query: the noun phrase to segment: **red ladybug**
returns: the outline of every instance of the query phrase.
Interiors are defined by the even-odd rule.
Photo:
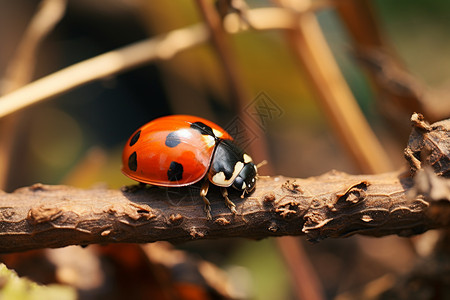
[[[156,119],[139,128],[129,139],[123,150],[122,159],[122,172],[127,176],[139,182],[158,186],[177,187],[190,185],[198,182],[203,179],[200,194],[205,204],[205,209],[208,219],[211,219],[210,209],[210,202],[206,197],[210,182],[220,187],[226,204],[232,212],[236,213],[234,203],[229,200],[226,188],[232,186],[245,194],[254,190],[257,178],[257,168],[251,157],[242,150],[233,142],[233,138],[221,127],[203,118],[186,115],[173,115]]]

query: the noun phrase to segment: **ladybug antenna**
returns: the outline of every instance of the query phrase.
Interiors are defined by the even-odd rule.
[[[267,164],[268,163],[267,160],[265,160],[261,161],[258,165],[257,163],[256,167],[258,169],[263,166]]]
[[[258,169],[263,166],[267,164],[268,164],[267,160],[265,160],[261,161],[258,165],[257,163],[256,167]],[[258,174],[256,175],[256,179],[264,178],[268,178],[271,176],[266,176]]]

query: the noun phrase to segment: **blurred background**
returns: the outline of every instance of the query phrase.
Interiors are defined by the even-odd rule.
[[[29,107],[1,120],[0,125],[12,134],[4,143],[12,143],[7,158],[10,163],[4,181],[3,190],[10,192],[17,188],[39,182],[49,184],[67,184],[85,188],[101,185],[116,188],[134,183],[120,173],[120,157],[125,142],[133,131],[156,117],[171,114],[190,114],[204,117],[232,131],[235,127],[238,111],[257,110],[259,119],[244,119],[244,128],[249,120],[257,123],[259,129],[241,139],[250,153],[269,162],[268,169],[260,172],[296,177],[315,176],[333,169],[351,173],[363,172],[342,146],[330,122],[317,100],[317,94],[311,86],[308,74],[296,58],[282,30],[248,31],[230,35],[229,44],[247,96],[247,102],[237,107],[216,51],[210,43],[204,43],[181,52],[169,60],[159,60],[110,77],[86,84],[49,100]],[[1,256],[0,260],[20,274],[42,284],[59,283],[76,287],[79,298],[88,299],[133,297],[137,299],[218,299],[226,298],[203,282],[193,268],[199,260],[212,262],[230,285],[235,299],[298,299],[289,268],[274,239],[255,241],[235,239],[212,241],[199,241],[171,247],[167,252],[180,251],[190,257],[182,267],[168,266],[150,255],[153,250],[130,245],[75,247]],[[138,41],[203,21],[195,1],[94,0],[67,1],[64,15],[42,42],[36,52],[35,67],[31,80],[37,79],[84,60]],[[446,89],[450,75],[450,39],[448,35],[450,7],[449,1],[368,0],[383,36],[411,74],[431,89]],[[374,281],[392,286],[395,276],[411,271],[419,254],[409,240],[396,237],[370,238],[358,236],[340,240],[326,240],[314,245],[300,238],[296,240],[307,252],[303,258],[308,260],[316,273],[325,299],[352,299],[346,293],[360,289]],[[365,71],[358,62],[347,30],[331,1],[330,7],[319,9],[315,14],[330,48],[357,102],[388,156],[393,170],[404,168],[403,150],[408,140],[409,114],[399,120],[408,130],[396,130],[377,104],[377,97]],[[20,0],[12,1],[0,0],[0,84],[7,84],[8,67],[26,30],[41,1]],[[165,294],[158,289],[174,285],[191,292],[181,297]],[[250,8],[276,6],[272,1],[246,1]],[[267,147],[264,157],[254,153],[254,145],[262,142]],[[78,262],[67,262],[67,257],[77,257]],[[170,275],[162,277],[162,265]],[[7,124],[14,118],[14,127]]]

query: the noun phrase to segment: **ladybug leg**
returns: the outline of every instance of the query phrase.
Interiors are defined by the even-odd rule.
[[[207,178],[203,183],[201,187],[200,194],[204,202],[204,211],[206,212],[207,218],[208,220],[212,220],[211,213],[211,208],[209,200],[206,197],[209,187],[209,182]]]
[[[236,214],[237,212],[235,206],[235,205],[228,197],[228,193],[226,188],[225,187],[221,187],[220,189],[223,197],[224,197],[225,201],[225,203],[229,209],[230,209],[233,214]]]

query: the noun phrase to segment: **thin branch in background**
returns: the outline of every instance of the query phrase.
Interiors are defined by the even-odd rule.
[[[380,94],[379,102],[386,117],[397,126],[400,115],[409,115],[416,111],[421,111],[431,122],[450,117],[450,102],[448,98],[448,90],[431,90],[420,80],[408,72],[393,48],[382,34],[375,15],[372,1],[366,0],[334,0],[337,10],[353,41],[355,50],[355,56],[361,64],[368,72],[369,77]]]
[[[252,100],[242,78],[242,74],[239,69],[238,61],[230,44],[230,38],[223,28],[222,21],[212,2],[204,0],[197,0],[197,5],[203,19],[210,32],[210,38],[219,61],[221,64],[230,92],[230,98],[237,115],[245,127],[245,134],[253,133],[257,138],[249,146],[248,151],[252,154],[254,161],[264,161],[268,156],[267,147],[263,132],[259,126],[252,119],[248,111],[246,113],[245,108],[254,109],[253,107],[247,107]],[[271,174],[270,163],[264,169],[267,174]]]
[[[8,93],[24,85],[30,81],[34,73],[35,63],[38,49],[42,42],[53,29],[63,16],[67,5],[67,0],[43,0],[40,4],[38,9],[28,25],[22,38],[18,45],[16,52],[11,59],[4,76],[1,81],[0,94]],[[21,116],[18,115],[2,120],[0,128],[0,188],[5,188],[7,184],[7,180],[10,170],[10,166],[11,162],[14,158],[15,148],[20,134],[17,134],[18,126],[21,122]]]
[[[316,271],[303,247],[299,238],[287,236],[276,239],[278,247],[282,254],[290,273],[294,275],[291,276],[292,281],[292,285],[297,295],[297,299],[302,300],[313,300],[326,299],[324,293],[324,289],[318,276]]]
[[[208,39],[208,30],[201,24],[175,30],[165,34],[117,49],[78,63],[35,81],[19,89],[0,98],[0,118],[31,105],[58,95],[65,92],[92,81],[118,74],[157,59],[169,59],[181,51],[204,42]]]
[[[294,53],[305,69],[318,96],[318,100],[331,123],[333,129],[346,150],[351,156],[361,171],[368,173],[378,173],[387,171],[392,169],[390,160],[369,125],[352,94],[329,48],[314,14],[309,12],[298,14],[298,26],[287,32],[287,36]],[[295,4],[289,1],[277,1],[282,5],[295,10]]]
[[[209,31],[202,23],[179,29],[112,51],[103,54],[78,63],[39,79],[23,87],[0,97],[0,118],[1,118],[41,101],[47,100],[58,95],[69,91],[81,85],[126,71],[152,61],[170,59],[178,53],[207,41],[209,37]],[[286,26],[293,26],[294,23],[286,23],[285,18],[293,15],[287,11],[275,8],[249,11],[252,18],[260,24],[267,24],[260,29],[273,29],[286,28]],[[263,20],[266,15],[273,16],[277,14],[278,18]],[[231,19],[235,18],[232,13]],[[288,19],[293,21],[293,17]],[[234,29],[234,33],[239,32]]]
[[[257,8],[248,10],[246,14],[249,22],[252,26],[252,30],[268,30],[291,29],[296,26],[297,18],[298,13],[291,10],[279,7],[272,7],[268,8]],[[239,14],[235,13],[230,13],[224,17],[223,26],[226,31],[230,33],[238,33],[250,29],[242,20]],[[313,12],[329,7],[329,2],[325,1],[319,5],[320,1],[316,1],[312,2],[309,2],[310,6],[302,6],[301,11],[302,13]]]
[[[2,80],[1,94],[6,94],[22,86],[31,80],[34,72],[36,55],[40,45],[62,18],[65,12],[67,4],[67,0],[43,0],[39,5],[39,7],[26,29],[22,38],[17,47],[16,53],[15,53],[6,69],[5,75]]]
[[[351,36],[352,36],[357,43],[355,46],[359,49],[382,46],[382,45],[389,51],[394,51],[386,42],[385,36],[380,32],[379,25],[373,11],[373,6],[369,0],[342,0],[333,2],[337,11],[342,18],[342,20],[347,27]]]
[[[37,80],[13,92],[0,97],[0,118],[40,101],[46,100],[75,88],[86,83],[123,72],[156,59],[169,59],[178,53],[208,40],[208,30],[202,24],[175,30],[166,34],[121,48],[84,61]],[[263,30],[291,29],[297,27],[297,14],[290,9],[278,8],[258,8],[247,11],[248,18],[252,25],[253,29]],[[247,30],[239,26],[240,22],[238,14],[230,14],[225,17],[224,24],[226,30],[232,33],[237,33]],[[304,13],[325,7],[328,1],[323,1],[323,5],[300,11]],[[139,62],[133,57],[126,56],[125,52],[136,55]],[[442,102],[433,109],[442,111]],[[181,44],[174,43],[175,37],[180,38]],[[155,49],[161,46],[160,51],[155,54]],[[169,51],[165,54],[161,53],[162,49]],[[114,63],[114,68],[111,68],[110,63]],[[98,61],[103,60],[103,64]],[[144,45],[148,46],[147,50]]]

